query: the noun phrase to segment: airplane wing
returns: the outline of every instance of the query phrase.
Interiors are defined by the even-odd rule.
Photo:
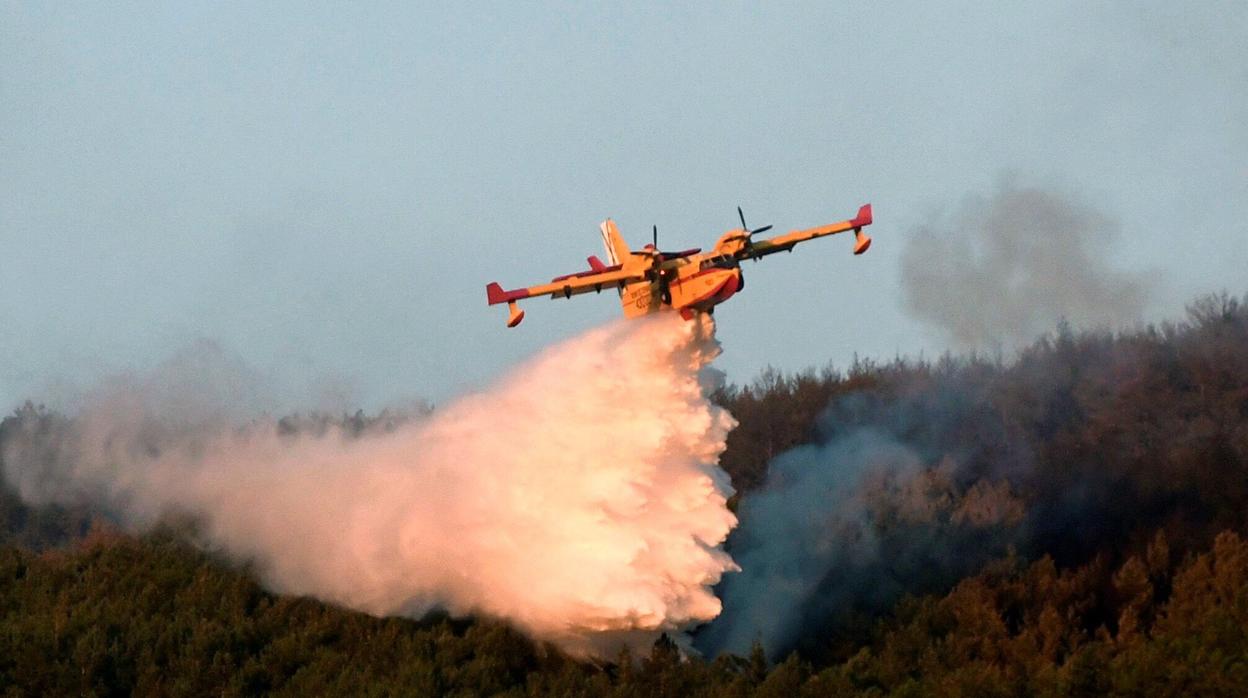
[[[691,248],[686,250],[676,251],[660,252],[659,254],[661,261],[668,261],[675,259],[692,256],[701,252],[701,248]]]
[[[488,305],[507,303],[510,311],[508,326],[513,327],[523,319],[524,313],[517,308],[516,301],[526,298],[549,296],[553,299],[558,298],[569,298],[573,296],[591,292],[600,292],[604,289],[619,288],[631,281],[643,280],[647,278],[647,268],[624,270],[622,263],[609,266],[602,263],[597,257],[591,256],[588,261],[591,268],[587,271],[557,277],[547,284],[505,291],[496,281],[486,285]]]
[[[870,204],[864,204],[859,210],[855,218],[823,226],[801,230],[795,230],[779,236],[747,244],[736,255],[738,259],[754,259],[779,252],[790,250],[798,243],[851,230],[855,233],[856,240],[854,250],[855,255],[864,253],[871,245],[871,238],[863,233],[861,229],[872,223],[872,210]]]

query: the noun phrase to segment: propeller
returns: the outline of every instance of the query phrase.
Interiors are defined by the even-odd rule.
[[[760,228],[751,230],[746,223],[744,217],[741,207],[739,205],[737,208],[742,227],[747,233],[747,237],[751,237],[755,234],[770,230],[773,226],[769,224]]]
[[[656,266],[655,274],[659,285],[660,298],[663,303],[671,305],[671,293],[668,279],[666,275]],[[657,242],[657,225],[652,225],[652,244],[656,260],[662,260],[664,253],[660,251]]]

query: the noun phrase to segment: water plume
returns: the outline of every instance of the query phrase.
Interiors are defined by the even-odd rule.
[[[182,411],[150,397],[161,378],[115,382],[97,392],[59,429],[25,427],[5,439],[4,474],[29,502],[97,503],[133,530],[143,530],[169,512],[192,516],[206,544],[254,567],[265,583],[279,593],[304,594],[378,615],[419,616],[433,609],[504,618],[538,638],[580,654],[608,654],[624,643],[640,646],[717,616],[722,608],[711,587],[736,566],[720,546],[737,520],[725,505],[733,490],[717,462],[734,419],[706,399],[707,363],[719,352],[709,317],[694,323],[668,315],[637,321],[619,321],[553,346],[480,393],[466,396],[425,416],[357,437],[338,427],[316,434],[285,434],[272,419],[228,420],[218,410]]]

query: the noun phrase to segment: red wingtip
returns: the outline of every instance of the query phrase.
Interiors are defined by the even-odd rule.
[[[501,285],[496,282],[492,282],[486,285],[488,305],[498,304],[506,301],[506,295]]]
[[[873,220],[872,208],[871,204],[866,204],[861,206],[856,217],[851,222],[854,228],[860,228],[871,224]]]
[[[530,297],[530,292],[526,289],[520,289],[509,291],[504,290],[497,282],[492,282],[486,285],[488,305],[492,305]]]

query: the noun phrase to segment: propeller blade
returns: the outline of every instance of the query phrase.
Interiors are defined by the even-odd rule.
[[[748,230],[741,207],[739,205],[737,208],[740,220],[741,220],[742,229]]]
[[[768,230],[772,229],[773,225],[767,225],[751,231],[749,233],[750,236],[752,236],[759,233],[768,231]]]
[[[657,242],[657,225],[653,225],[653,245],[656,250],[658,249]]]

